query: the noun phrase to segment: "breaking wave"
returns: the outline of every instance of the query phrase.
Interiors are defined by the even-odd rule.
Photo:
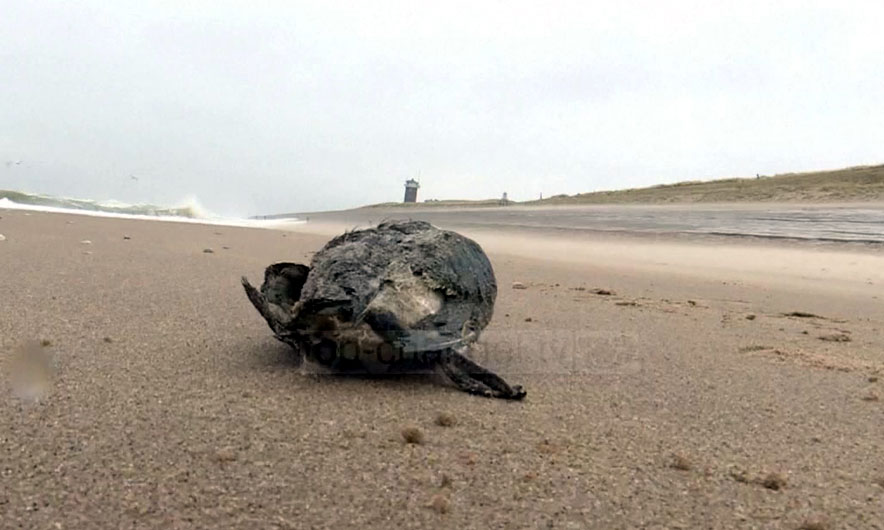
[[[203,208],[195,198],[188,199],[180,205],[171,207],[148,204],[131,204],[114,200],[99,201],[86,199],[67,198],[5,190],[0,190],[0,209],[13,209],[123,218],[145,219],[243,226],[274,226],[284,221],[232,218],[215,215]],[[285,223],[300,222],[295,219],[285,219]]]
[[[59,209],[88,211],[147,216],[167,216],[191,218],[200,218],[209,217],[195,200],[188,204],[176,207],[165,207],[148,204],[130,204],[114,200],[102,201],[97,201],[85,199],[63,198],[14,191],[0,190],[0,200],[5,199],[10,202],[23,206],[33,206],[54,208]]]

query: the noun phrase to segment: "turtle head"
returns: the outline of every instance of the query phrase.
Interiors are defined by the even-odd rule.
[[[310,267],[300,264],[283,262],[270,265],[265,270],[264,282],[261,287],[261,292],[268,302],[284,308],[289,308],[299,301],[303,287],[310,271]]]
[[[288,335],[287,329],[297,312],[295,306],[299,301],[302,289],[306,281],[310,268],[303,265],[291,263],[277,263],[266,268],[264,282],[260,287],[260,291],[251,285],[246,277],[242,277],[242,284],[249,299],[254,306],[265,319],[278,338],[282,340]]]

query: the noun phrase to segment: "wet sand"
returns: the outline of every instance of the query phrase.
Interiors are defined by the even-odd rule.
[[[0,267],[2,400],[0,404],[0,519],[3,527],[44,528],[797,528],[812,522],[823,528],[884,528],[884,382],[884,255],[855,247],[758,244],[475,229],[468,232],[488,250],[500,284],[497,308],[474,358],[529,390],[521,404],[484,399],[460,393],[439,377],[351,378],[297,368],[241,292],[239,276],[260,281],[264,265],[281,260],[306,261],[338,227],[307,223],[295,232],[0,211]],[[36,402],[12,391],[22,365],[21,344],[43,340],[49,345],[35,347],[48,362],[46,394]],[[401,432],[411,426],[422,431],[423,444],[405,444]],[[454,426],[436,425],[440,411],[454,416]]]
[[[538,234],[561,232],[599,236],[610,235],[640,235],[648,237],[678,237],[691,240],[701,237],[709,239],[751,239],[755,242],[850,243],[858,247],[869,246],[879,250],[884,249],[884,202],[858,203],[772,203],[652,204],[608,204],[533,206],[520,205],[479,207],[438,205],[423,203],[368,207],[344,211],[292,214],[297,217],[323,223],[339,223],[347,225],[375,223],[386,218],[409,218],[425,220],[439,226],[449,226],[461,229],[482,229],[498,231],[528,231]]]

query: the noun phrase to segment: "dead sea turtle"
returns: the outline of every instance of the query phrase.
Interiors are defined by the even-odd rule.
[[[277,263],[266,267],[264,282],[258,291],[243,277],[242,282],[248,298],[265,319],[278,339],[292,346],[298,355],[338,371],[361,371],[371,373],[389,373],[439,367],[461,389],[472,394],[520,400],[527,394],[521,387],[508,385],[503,379],[472,361],[464,355],[490,321],[497,292],[496,280],[489,260],[477,243],[454,232],[440,230],[423,221],[389,221],[369,229],[347,232],[333,239],[313,257],[310,266],[291,263]]]

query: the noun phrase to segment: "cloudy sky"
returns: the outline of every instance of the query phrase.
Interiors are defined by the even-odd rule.
[[[236,215],[340,208],[401,199],[404,179],[420,175],[422,199],[509,197],[520,200],[546,195],[649,185],[677,180],[763,174],[884,162],[884,2],[749,1],[545,2],[502,1],[198,2],[0,0],[0,188],[100,199],[173,204],[194,196],[209,210]]]

